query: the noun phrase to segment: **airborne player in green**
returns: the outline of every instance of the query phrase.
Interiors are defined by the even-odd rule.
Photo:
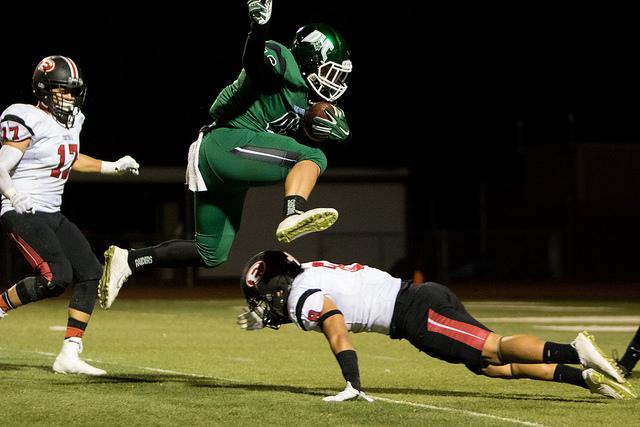
[[[172,240],[153,246],[129,251],[112,245],[105,253],[105,264],[99,287],[99,298],[102,308],[109,308],[124,283],[134,272],[153,267],[180,267],[191,266],[214,267],[226,261],[240,223],[245,197],[249,188],[284,182],[284,196],[283,219],[276,230],[276,238],[281,242],[290,242],[305,234],[324,230],[333,225],[338,217],[338,212],[331,208],[306,209],[306,204],[319,176],[327,167],[327,158],[320,149],[301,144],[289,135],[300,134],[301,121],[311,101],[335,102],[346,90],[346,79],[352,68],[349,51],[341,35],[327,24],[309,24],[297,30],[291,50],[279,43],[266,40],[266,26],[271,14],[272,0],[247,0],[251,25],[243,56],[243,70],[233,83],[222,90],[209,110],[214,122],[201,130],[198,140],[190,146],[187,178],[189,189],[195,193],[195,240]],[[315,140],[348,140],[350,133],[343,111],[336,106],[334,111],[326,110],[328,118],[314,117],[311,136]]]

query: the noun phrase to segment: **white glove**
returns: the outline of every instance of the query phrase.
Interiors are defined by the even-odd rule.
[[[257,24],[262,25],[266,24],[269,20],[271,15],[272,5],[272,0],[248,0],[247,2],[249,14],[250,18]]]
[[[262,318],[264,310],[260,307],[256,307],[252,312],[252,310],[248,310],[242,313],[237,316],[237,323],[241,329],[248,330],[256,330],[264,328],[264,326]]]
[[[353,400],[364,400],[368,402],[374,402],[374,400],[361,391],[359,391],[352,387],[351,383],[347,382],[344,390],[334,396],[328,396],[322,399],[326,402],[339,402]]]
[[[135,159],[128,155],[121,158],[114,162],[109,162],[103,161],[101,167],[101,173],[105,174],[114,175],[121,175],[126,173],[130,173],[134,175],[138,175],[139,173],[138,169],[139,165]]]
[[[10,201],[15,210],[18,214],[22,214],[26,213],[33,214],[35,213],[35,209],[34,204],[30,196],[26,194],[16,192],[10,197]]]

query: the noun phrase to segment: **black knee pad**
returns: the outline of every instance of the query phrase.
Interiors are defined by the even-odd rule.
[[[66,287],[64,285],[54,282],[50,282],[40,276],[27,277],[16,284],[16,291],[21,302],[25,304],[43,299],[55,297],[59,296],[64,293]]]
[[[63,294],[66,288],[66,286],[53,282],[49,282],[40,288],[41,295],[45,298],[55,297],[59,296]]]

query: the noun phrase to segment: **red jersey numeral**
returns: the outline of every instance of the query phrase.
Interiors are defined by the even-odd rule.
[[[312,261],[312,267],[321,267],[333,269],[340,269],[346,271],[352,272],[356,272],[365,268],[363,265],[356,263],[348,265],[338,264],[331,263],[326,261]]]
[[[15,127],[9,127],[8,130],[12,133],[12,137],[10,140],[15,141],[18,139],[18,135],[19,129],[16,125]],[[9,140],[9,139],[7,135],[7,129],[8,128],[4,127],[2,128],[3,134],[3,140]]]
[[[56,178],[67,179],[69,175],[71,169],[77,158],[78,154],[78,148],[77,144],[69,144],[69,155],[73,155],[73,160],[68,168],[63,171],[60,169],[64,166],[66,157],[65,156],[66,151],[65,149],[65,145],[60,145],[58,149],[58,153],[60,160],[58,166],[51,171],[51,176]]]

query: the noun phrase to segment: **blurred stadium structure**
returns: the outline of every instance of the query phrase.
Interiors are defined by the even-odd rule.
[[[470,228],[439,227],[439,217],[431,222],[437,226],[429,228],[415,220],[409,223],[420,227],[414,231],[422,237],[410,239],[412,256],[417,256],[415,264],[423,266],[430,276],[440,280],[455,279],[527,280],[533,279],[620,280],[639,280],[637,243],[640,239],[640,190],[640,146],[631,144],[583,143],[528,146],[523,153],[520,182],[513,184],[518,197],[506,198],[492,197],[492,188],[478,179],[475,215],[475,221]]]
[[[407,253],[405,191],[408,174],[406,170],[373,170],[333,169],[325,174],[312,195],[310,206],[329,206],[337,208],[341,215],[337,224],[326,232],[312,234],[289,245],[279,244],[275,239],[275,230],[281,218],[283,190],[281,185],[250,190],[246,200],[241,229],[232,249],[228,262],[215,269],[189,269],[186,273],[173,269],[161,269],[147,274],[159,279],[173,280],[182,275],[186,284],[192,286],[197,278],[214,279],[237,278],[248,257],[266,248],[277,248],[294,252],[301,259],[327,259],[353,262],[354,253],[361,262],[388,268]],[[74,174],[67,185],[64,200],[63,212],[83,230],[101,260],[103,251],[111,244],[134,248],[152,245],[171,239],[193,238],[192,194],[184,188],[184,167],[143,167],[140,176],[114,177]],[[3,282],[15,280],[25,273],[18,253],[4,242],[1,278]]]
[[[456,228],[441,219],[455,209],[433,198],[415,175],[421,171],[406,169],[328,169],[310,200],[310,206],[334,206],[342,214],[336,226],[322,233],[311,235],[285,246],[275,242],[274,231],[281,214],[282,188],[277,186],[251,190],[246,202],[241,230],[227,263],[213,270],[186,271],[163,269],[139,275],[157,280],[180,280],[190,287],[199,280],[236,278],[247,256],[266,248],[289,250],[302,260],[323,258],[338,262],[356,260],[390,270],[407,278],[416,270],[422,271],[427,279],[445,281],[460,279],[525,280],[529,279],[632,280],[640,278],[636,249],[640,234],[637,224],[640,212],[640,146],[628,144],[565,144],[527,146],[521,183],[515,183],[520,197],[508,202],[491,199],[491,185],[477,185],[477,204],[467,214],[472,220]],[[85,233],[99,256],[111,244],[136,248],[175,238],[189,238],[193,234],[191,194],[184,189],[183,167],[143,167],[140,177],[112,178],[75,174],[67,186],[63,210]],[[20,277],[26,268],[13,249],[3,242],[0,279],[5,284]]]

